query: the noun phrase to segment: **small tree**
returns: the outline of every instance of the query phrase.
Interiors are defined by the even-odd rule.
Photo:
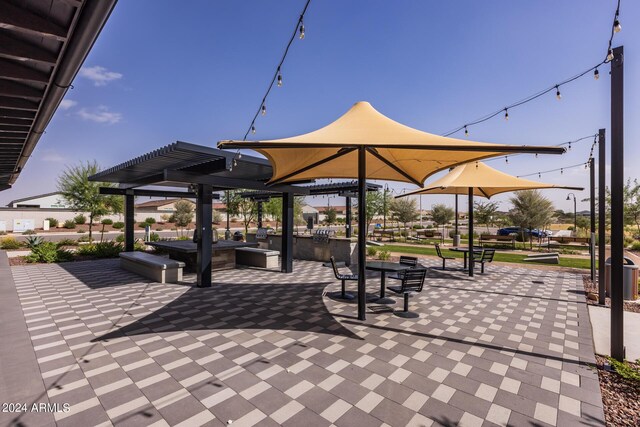
[[[104,195],[99,192],[100,187],[113,187],[117,184],[112,183],[89,181],[89,177],[96,174],[100,169],[97,162],[93,161],[69,167],[59,176],[57,184],[58,189],[64,199],[70,208],[78,212],[87,212],[89,215],[89,240],[92,241],[92,229],[93,221],[103,215],[121,213],[123,209],[123,201],[122,197],[113,195]]]
[[[329,207],[325,212],[325,216],[326,216],[325,220],[326,222],[329,226],[336,223],[337,217],[337,212],[335,208],[333,207]]]
[[[278,198],[270,198],[268,202],[265,202],[263,206],[265,214],[272,220],[276,222],[275,230],[277,233],[282,216],[282,200]]]
[[[188,226],[193,220],[194,214],[194,207],[193,203],[187,200],[180,200],[174,203],[175,213],[173,214],[174,218],[176,227],[180,230],[180,236],[184,236],[184,228]]]
[[[498,207],[498,202],[474,202],[474,215],[477,220],[478,224],[485,224],[488,232],[489,232],[489,227],[495,224],[496,214]]]
[[[526,190],[516,192],[514,196],[510,200],[514,207],[509,213],[509,218],[517,225],[521,226],[522,239],[525,241],[524,228],[532,229],[538,227],[542,227],[550,223],[555,213],[554,207],[551,201],[543,196],[538,190]],[[530,244],[530,248],[532,248],[531,232],[529,238]]]
[[[383,213],[384,202],[384,198],[383,193],[375,191],[369,191],[366,195],[366,217],[367,231],[370,227],[370,225],[374,218],[376,216]],[[387,206],[388,211],[390,206]],[[357,207],[357,201],[356,204]],[[356,216],[357,219],[357,213]],[[360,232],[360,230],[357,231]]]
[[[443,238],[445,234],[445,225],[449,223],[450,221],[454,219],[455,214],[453,209],[443,204],[437,204],[432,207],[431,216],[433,221],[438,225],[443,225]]]
[[[237,205],[238,212],[242,217],[245,230],[245,236],[248,232],[248,229],[251,222],[256,218],[257,212],[257,203],[253,200],[249,198],[240,198],[240,199]]]
[[[239,204],[242,199],[238,190],[225,190],[223,199],[225,203],[226,219],[228,224],[230,220],[230,216],[239,215]]]
[[[415,221],[419,219],[419,212],[417,211],[417,207],[415,199],[401,198],[393,200],[390,207],[390,211],[393,219],[404,224],[404,228],[406,229],[409,222]]]

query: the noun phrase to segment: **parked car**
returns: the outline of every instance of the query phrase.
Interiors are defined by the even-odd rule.
[[[502,235],[504,236],[512,234],[516,234],[521,235],[521,227],[506,227],[498,230],[497,233],[498,235]],[[530,230],[527,228],[525,228],[524,231],[525,234],[531,234],[535,239],[540,237],[545,238],[551,235],[546,231],[541,230],[537,229]]]

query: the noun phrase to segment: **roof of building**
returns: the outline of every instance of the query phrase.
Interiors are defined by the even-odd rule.
[[[9,207],[13,207],[13,205],[26,201],[37,199],[41,198],[61,194],[58,192],[50,192],[52,193],[47,193],[39,195],[27,197],[26,198],[18,199],[10,201],[7,205]]]
[[[332,208],[339,212],[343,212],[347,210],[346,206],[314,206],[314,207],[318,212],[323,213],[324,213],[331,208]]]
[[[15,182],[49,123],[116,4],[116,0],[84,0],[8,1],[0,1],[0,103],[0,137],[2,141],[2,152],[0,156],[0,191],[10,188]]]
[[[175,198],[171,199],[151,200],[143,203],[137,204],[135,206],[136,208],[147,207],[158,207],[168,205],[176,202],[180,200],[187,200],[193,203],[192,201],[187,199],[182,199]]]

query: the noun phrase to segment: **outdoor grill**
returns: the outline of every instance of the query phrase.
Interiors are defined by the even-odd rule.
[[[335,233],[336,234],[334,230],[326,229],[320,229],[316,230],[313,236],[313,242],[316,243],[328,244],[329,242],[329,238],[334,237],[335,237]]]

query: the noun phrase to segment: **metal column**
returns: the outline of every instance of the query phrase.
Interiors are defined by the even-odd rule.
[[[606,239],[606,206],[605,208],[606,199],[605,191],[606,185],[605,172],[606,152],[605,129],[600,129],[598,139],[598,158],[599,162],[598,171],[598,257],[598,282],[599,304],[604,306],[606,303],[605,277]]]
[[[623,106],[623,67],[624,59],[622,46],[613,49],[614,58],[611,62],[611,356],[619,361],[623,361],[625,356],[623,329],[623,261],[624,218],[623,205],[624,169]]]
[[[259,229],[262,228],[263,228],[263,201],[258,201],[257,204],[257,225]]]
[[[351,238],[352,236],[352,229],[351,225],[352,221],[352,209],[351,196],[347,195],[345,199],[346,203],[346,211],[345,226],[345,230],[346,238]]]
[[[473,217],[474,189],[471,187],[469,187],[468,192],[468,203],[469,207],[468,220],[468,237],[469,251],[468,258],[469,276],[472,277],[474,276],[474,269],[473,246],[473,236],[474,230],[473,221]]]
[[[212,185],[197,184],[196,212],[197,248],[197,261],[196,265],[197,273],[197,287],[211,287],[212,283],[211,272],[212,274]]]
[[[135,218],[134,203],[135,197],[132,190],[130,195],[128,191],[124,198],[124,218],[125,226],[124,230],[125,244],[125,251],[130,252],[134,250],[134,245],[135,239],[134,234]]]
[[[358,320],[366,320],[366,248],[367,232],[366,209],[366,149],[363,145],[358,148],[358,273]]]
[[[286,192],[282,194],[282,239],[281,262],[281,271],[285,273],[291,273],[293,270],[293,259],[292,255],[293,249],[294,206],[294,193]]]
[[[458,229],[458,224],[459,226],[458,219],[458,194],[456,194],[455,197],[455,216],[454,220],[455,230],[454,235],[458,235],[459,234]]]
[[[589,160],[590,176],[590,242],[589,246],[590,252],[590,277],[593,284],[595,280],[595,272],[596,268],[595,261],[595,245],[596,221],[595,214],[596,216],[595,207],[595,168],[594,159],[592,156]]]

